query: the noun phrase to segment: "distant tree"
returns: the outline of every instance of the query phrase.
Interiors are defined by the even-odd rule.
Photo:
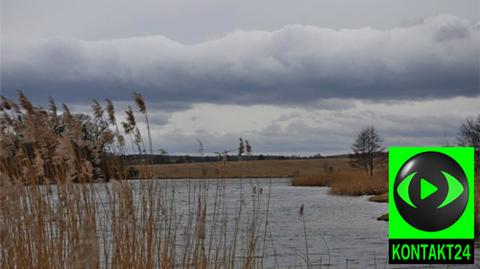
[[[238,154],[239,161],[241,161],[242,160],[242,156],[245,151],[245,146],[242,138],[239,138]]]
[[[247,139],[246,141],[245,139],[245,149],[248,156],[251,156],[252,152],[252,147]]]
[[[477,170],[479,169],[480,147],[480,113],[476,118],[472,117],[467,117],[460,127],[459,131],[458,138],[459,145],[464,146],[470,146],[474,147],[475,151],[475,169]]]
[[[385,148],[383,145],[383,141],[373,126],[368,126],[359,133],[352,146],[353,154],[350,155],[352,161],[352,165],[364,169],[371,177],[375,167],[381,165],[385,162]]]
[[[265,156],[263,154],[259,154],[261,155],[258,155],[257,160],[265,160]]]
[[[160,148],[159,150],[160,158],[161,163],[166,163],[168,160],[167,156],[168,152],[164,149]]]

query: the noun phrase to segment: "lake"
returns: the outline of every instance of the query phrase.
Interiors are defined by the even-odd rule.
[[[193,187],[201,185],[208,189],[208,206],[207,219],[213,213],[211,209],[215,201],[214,197],[220,186],[224,195],[222,202],[225,208],[225,213],[231,221],[235,218],[239,202],[244,205],[244,214],[241,218],[248,218],[248,210],[256,200],[251,197],[261,197],[256,201],[264,204],[257,213],[264,217],[267,215],[266,204],[270,194],[270,203],[268,207],[268,217],[266,239],[267,250],[265,256],[264,267],[305,267],[306,262],[317,268],[399,268],[399,266],[391,266],[387,264],[388,242],[388,223],[383,221],[376,221],[377,217],[387,212],[387,203],[368,202],[368,196],[354,197],[330,195],[327,187],[293,187],[289,185],[290,179],[229,179],[225,180],[160,180],[156,181],[165,189],[171,189],[174,194],[170,199],[175,199],[175,207],[180,215],[185,212],[189,202],[188,194]],[[134,190],[139,191],[136,187],[145,181],[131,180],[129,182]],[[446,266],[418,266],[414,268],[445,268]],[[477,242],[476,259],[478,265],[479,247]],[[462,267],[465,268],[479,268],[472,265]],[[178,246],[181,246],[182,239],[180,235]],[[299,213],[303,204],[303,215]],[[247,226],[249,222],[245,221],[242,225]],[[180,223],[181,227],[186,228],[185,224]],[[240,226],[240,230],[249,228]]]

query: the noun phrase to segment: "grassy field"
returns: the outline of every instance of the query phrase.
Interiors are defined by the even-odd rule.
[[[147,165],[139,165],[135,167],[140,171],[139,178],[146,178],[152,177],[156,178],[236,178],[251,177],[255,178],[266,177],[286,177],[311,176],[325,173],[325,171],[334,171],[338,170],[347,171],[352,170],[348,158],[326,158],[324,159],[292,160],[271,160],[251,161],[219,162],[197,163],[175,164]]]

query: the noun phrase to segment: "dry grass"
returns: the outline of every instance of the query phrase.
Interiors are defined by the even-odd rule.
[[[0,158],[0,268],[225,268],[262,268],[267,246],[272,245],[267,239],[268,229],[268,214],[260,214],[268,211],[270,195],[266,192],[247,195],[252,201],[248,207],[239,198],[233,220],[227,214],[225,186],[220,182],[215,188],[213,201],[208,199],[209,192],[206,184],[200,182],[188,186],[187,206],[176,207],[175,189],[157,181],[147,180],[134,183],[119,180],[128,177],[121,156],[125,151],[125,141],[116,122],[113,104],[107,101],[107,119],[101,105],[95,101],[92,106],[94,118],[90,120],[71,114],[67,106],[63,105],[63,114],[59,115],[52,99],[49,111],[33,105],[23,93],[19,92],[19,104],[1,97]],[[136,124],[133,111],[129,108],[126,122],[122,124],[133,149],[137,148],[140,154],[145,151],[144,141]],[[146,114],[146,107],[140,107],[141,112]],[[152,174],[145,168],[145,175]]]
[[[262,267],[259,257],[263,257],[265,250],[261,248],[261,237],[268,232],[268,216],[258,214],[268,209],[269,194],[253,194],[251,206],[245,206],[238,200],[235,218],[230,217],[226,214],[225,189],[220,182],[213,193],[215,198],[213,202],[207,202],[208,194],[206,184],[192,184],[188,192],[188,206],[179,210],[176,205],[175,190],[155,181],[140,181],[133,185],[126,181],[113,181],[106,184],[81,184],[63,183],[55,185],[32,185],[28,186],[8,184],[2,186],[0,214],[1,237],[0,262],[1,268],[170,268],[174,267],[181,268],[255,268]]]
[[[351,170],[349,171],[335,171],[321,174],[316,176],[298,177],[294,177],[290,183],[294,186],[329,186],[331,193],[339,195],[348,195],[352,196],[369,195],[377,195],[385,193],[388,191],[388,183],[386,170],[379,171],[375,172],[373,177],[368,176],[363,170]]]
[[[63,104],[63,114],[59,114],[52,98],[50,102],[50,110],[46,110],[40,107],[35,107],[21,91],[18,104],[1,96],[0,110],[3,111],[0,118],[0,172],[8,181],[25,184],[37,184],[67,182],[90,182],[96,180],[107,180],[111,178],[124,178],[126,171],[122,165],[121,158],[116,157],[122,151],[120,141],[124,139],[119,133],[111,130],[110,125],[103,117],[103,111],[99,103],[95,101],[92,107],[95,117],[91,118],[85,115],[75,115],[71,113],[67,106]]]
[[[137,166],[140,173],[140,178],[146,178],[148,173],[152,173],[154,177],[159,178],[263,178],[284,177],[303,176],[316,175],[331,170],[352,170],[348,159],[330,159],[326,158],[324,159],[294,160],[265,160],[253,161],[217,162],[195,163],[173,164],[166,164],[143,166]]]
[[[376,195],[384,193],[388,191],[388,182],[386,174],[386,171],[383,171],[374,173],[373,177],[370,177],[362,172],[348,172],[336,173],[332,178],[330,185],[332,193],[340,195],[350,195],[354,196],[365,195]]]

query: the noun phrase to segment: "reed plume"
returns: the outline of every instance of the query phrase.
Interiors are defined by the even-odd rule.
[[[122,122],[122,125],[126,134],[130,135],[134,145],[136,146],[139,154],[142,154],[143,151],[141,145],[143,144],[143,140],[140,132],[137,126],[135,116],[133,111],[131,107],[129,105],[126,111],[125,110],[126,116],[126,122]]]
[[[102,107],[98,101],[96,100],[92,100],[93,104],[91,106],[94,113],[94,115],[97,120],[101,120],[103,118],[103,114],[104,112]]]
[[[4,96],[0,96],[1,102],[1,106],[2,110],[4,109],[6,110],[10,110],[12,108],[10,104],[10,101],[6,98]]]
[[[147,109],[143,96],[139,93],[134,93],[133,96],[133,98],[139,110],[145,117],[147,128],[147,133],[149,141],[149,144],[150,154],[153,155],[153,150],[151,134],[150,129],[148,116]]]
[[[109,123],[114,126],[117,126],[116,117],[115,115],[115,111],[113,103],[110,99],[106,99],[106,104],[107,102],[106,109]],[[118,127],[117,127],[117,131],[118,131]]]
[[[28,98],[23,92],[24,91],[18,90],[19,102],[21,106],[22,107],[29,113],[31,114],[34,113],[34,108],[32,104]]]
[[[106,104],[107,117],[108,123],[114,127],[115,127],[115,136],[117,139],[118,146],[121,151],[120,153],[123,154],[124,152],[125,141],[123,136],[121,135],[117,122],[115,113],[115,109],[113,103],[110,99],[106,99],[107,106]]]
[[[132,109],[129,105],[127,109],[125,112],[127,117],[126,120],[127,120],[126,122],[122,122],[122,124],[124,128],[125,133],[129,134],[130,133],[133,131],[136,126],[136,122],[134,114]]]

